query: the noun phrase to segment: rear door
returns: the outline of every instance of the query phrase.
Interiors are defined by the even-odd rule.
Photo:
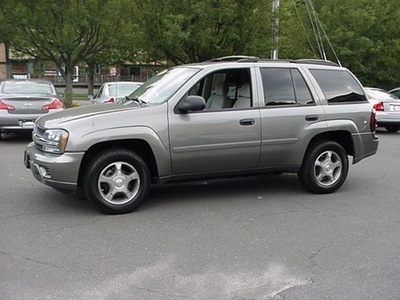
[[[294,67],[266,67],[260,68],[261,92],[263,101],[261,109],[262,127],[262,141],[261,150],[260,167],[269,168],[269,167],[295,169],[301,165],[303,157],[310,139],[319,132],[326,130],[324,109],[319,105],[317,105],[309,84],[298,68]]]

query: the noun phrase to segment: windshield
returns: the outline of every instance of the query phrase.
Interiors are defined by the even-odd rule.
[[[127,95],[131,93],[135,90],[140,86],[140,84],[136,84],[132,83],[134,84],[114,84],[109,86],[109,91],[110,95],[114,96],[123,95],[121,96]]]
[[[195,74],[201,69],[190,67],[178,67],[166,70],[152,77],[136,90],[128,96],[131,99],[139,99],[139,100],[149,104],[158,104],[162,103],[166,101],[186,82]]]

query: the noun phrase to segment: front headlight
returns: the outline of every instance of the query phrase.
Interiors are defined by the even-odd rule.
[[[64,152],[68,141],[69,134],[66,130],[58,129],[47,129],[49,130],[45,130],[45,131],[40,139],[41,140],[42,148],[43,151],[47,152],[60,154]]]

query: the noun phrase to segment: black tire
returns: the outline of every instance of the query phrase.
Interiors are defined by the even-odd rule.
[[[146,198],[150,185],[150,172],[144,160],[134,152],[126,149],[111,149],[100,153],[94,159],[86,171],[83,183],[84,194],[87,200],[105,214],[120,214],[129,213],[135,210]]]
[[[334,192],[340,188],[344,182],[347,176],[349,166],[347,154],[343,147],[338,143],[330,141],[322,141],[310,147],[306,153],[300,172],[297,174],[302,185],[310,192],[318,194],[326,194]]]
[[[399,131],[400,129],[400,125],[387,125],[389,126],[385,126],[385,128],[388,132],[393,133],[395,133]]]

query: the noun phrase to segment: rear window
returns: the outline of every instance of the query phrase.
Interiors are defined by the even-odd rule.
[[[357,81],[348,71],[344,70],[337,70],[315,69],[310,69],[310,71],[318,83],[324,94],[328,102],[332,104],[335,103],[344,103],[363,102],[367,101],[365,94],[361,86]]]
[[[307,105],[314,104],[314,100],[306,83],[299,70],[291,68],[260,68],[263,84],[265,106],[286,105]]]
[[[380,100],[387,99],[396,100],[400,100],[396,96],[381,90],[367,89],[366,92],[369,98],[371,99]]]
[[[4,94],[42,94],[47,95],[54,94],[54,91],[51,85],[47,83],[35,82],[25,81],[15,82],[9,81],[11,82],[4,82],[2,87],[2,91],[0,91]]]

